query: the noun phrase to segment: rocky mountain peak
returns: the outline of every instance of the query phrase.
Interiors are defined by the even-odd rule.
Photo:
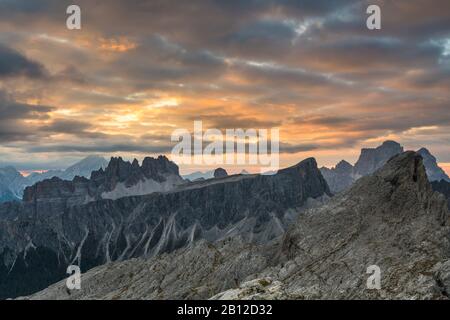
[[[217,168],[216,170],[215,168],[214,175],[213,173],[214,178],[223,178],[228,176],[228,174],[226,170],[222,168]]]
[[[179,169],[177,165],[166,157],[161,155],[157,158],[147,157],[143,160],[141,167],[145,174],[149,178],[153,177],[155,178],[161,174],[170,174],[179,176]]]
[[[417,190],[423,192],[431,190],[427,177],[425,168],[423,164],[423,158],[417,153],[413,151],[408,151],[390,159],[385,166],[378,170],[374,175],[382,177],[385,181],[390,182],[393,186],[412,185],[417,185]]]
[[[444,197],[439,194],[434,192],[428,179],[422,156],[414,151],[407,151],[392,158],[381,168],[371,175],[359,179],[344,195],[360,199],[365,198],[367,202],[364,206],[375,205],[377,202],[379,212],[395,212],[398,218],[403,215],[410,217],[416,214],[426,214],[432,212],[436,213],[436,218],[440,223],[445,224],[447,219],[446,203]]]
[[[139,166],[139,161],[136,159],[134,159],[132,163],[133,170],[134,169],[138,169],[140,165]]]
[[[416,152],[419,153],[422,157],[425,156],[430,156],[435,159],[435,158],[427,148],[423,147],[421,148]]]
[[[405,152],[389,160],[384,167],[372,174],[361,178],[348,190],[333,198],[329,203],[300,216],[284,238],[281,251],[286,260],[280,259],[285,266],[273,273],[282,275],[280,280],[293,292],[304,294],[308,297],[335,298],[369,298],[441,297],[438,271],[448,258],[448,210],[444,197],[432,190],[427,178],[422,157],[414,152]],[[366,290],[366,282],[357,282],[358,275],[365,275],[367,266],[376,264],[382,271],[385,281],[380,291]],[[326,281],[315,287],[318,276]]]
[[[342,173],[346,172],[351,173],[353,169],[353,166],[348,162],[344,160],[342,160],[336,165],[335,170],[338,172],[342,172]]]
[[[399,149],[403,150],[403,148],[400,143],[397,142],[392,140],[387,140],[382,143],[382,144],[379,148],[384,149],[401,150]]]
[[[36,201],[48,201],[51,199],[63,207],[68,204],[82,204],[105,197],[111,199],[115,199],[123,196],[147,194],[157,191],[169,190],[174,186],[182,183],[182,179],[178,173],[178,166],[163,156],[156,158],[145,158],[141,167],[136,159],[131,163],[125,160],[121,157],[112,157],[105,169],[102,167],[98,170],[92,172],[90,179],[82,178],[77,176],[70,181],[57,178],[47,179],[25,189],[23,200],[27,202]]]
[[[283,169],[279,170],[279,172],[283,172],[301,169],[299,170],[317,171],[317,162],[315,158],[311,157],[309,158],[307,158],[296,164],[290,167]]]
[[[403,147],[397,142],[388,140],[384,142],[379,146],[375,148],[363,148],[359,158],[355,165],[354,173],[358,176],[364,176],[370,174],[374,172],[381,167],[392,157],[403,152]]]
[[[438,166],[437,159],[431,154],[429,150],[425,148],[422,148],[416,152],[422,156],[425,165],[427,174],[430,181],[438,181],[442,180],[450,182],[450,179],[443,169]]]
[[[323,176],[326,180],[330,188],[333,193],[337,193],[345,189],[350,186],[353,182],[353,172],[354,168],[351,164],[344,160],[341,160],[334,168],[330,168],[322,167],[320,170]]]

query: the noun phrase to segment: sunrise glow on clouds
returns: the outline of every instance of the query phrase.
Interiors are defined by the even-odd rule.
[[[383,29],[375,32],[365,29],[366,1],[218,1],[135,1],[116,0],[99,3],[85,0],[76,2],[83,10],[83,30],[73,31],[65,29],[67,1],[18,1],[0,0],[0,163],[11,163],[23,170],[59,168],[74,160],[92,154],[141,158],[146,155],[169,154],[173,144],[170,140],[171,132],[177,128],[192,129],[194,120],[202,120],[205,126],[224,130],[228,128],[264,128],[279,127],[282,143],[281,165],[286,166],[313,155],[321,165],[333,165],[341,159],[355,161],[361,147],[375,146],[388,139],[399,141],[408,149],[428,148],[450,172],[450,57],[448,50],[450,35],[450,2],[445,0],[426,0],[370,1],[381,5],[383,13]]]

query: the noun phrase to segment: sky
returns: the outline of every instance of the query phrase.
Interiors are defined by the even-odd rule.
[[[170,141],[171,132],[179,127],[193,130],[193,120],[202,120],[205,128],[279,128],[281,141],[281,166],[292,165],[307,157],[315,157],[320,165],[332,166],[343,158],[354,163],[362,147],[373,147],[388,139],[398,141],[408,149],[428,148],[450,172],[450,0],[434,0],[357,1],[351,0],[197,0],[183,1],[159,0],[113,0],[103,1],[81,0],[0,0],[0,164],[11,164],[22,170],[37,170],[63,168],[83,157],[94,154],[142,159],[146,155],[170,154],[174,144]],[[66,29],[66,9],[72,3],[81,7],[82,30]],[[366,9],[372,3],[381,7],[382,30],[368,30]],[[183,167],[184,172],[203,168]]]

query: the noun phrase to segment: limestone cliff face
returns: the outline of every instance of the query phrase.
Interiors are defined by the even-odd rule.
[[[85,290],[67,292],[63,281],[28,298],[37,299],[200,299],[212,297],[216,299],[447,299],[450,291],[450,254],[448,210],[443,196],[433,191],[427,179],[421,156],[413,152],[406,152],[393,158],[382,168],[371,175],[358,180],[351,189],[333,198],[322,206],[301,212],[296,220],[284,235],[261,244],[248,244],[239,237],[228,238],[214,243],[203,241],[169,254],[159,255],[149,259],[137,259],[101,266],[90,271],[84,275]],[[377,265],[381,271],[381,290],[367,289],[367,267]],[[302,177],[308,170],[293,167],[291,172],[298,172]]]
[[[54,199],[64,199],[67,194],[84,194],[76,183],[85,184],[86,180],[67,182],[59,180],[51,181],[50,185],[58,183],[58,191],[41,184],[34,187],[39,197],[31,196],[28,202],[0,206],[0,297],[8,297],[31,293],[63,278],[68,264],[77,264],[85,271],[95,266],[114,261],[121,261],[137,257],[152,257],[185,247],[201,239],[214,242],[231,237],[241,237],[244,242],[264,243],[282,234],[301,208],[311,205],[311,199],[329,196],[329,189],[314,159],[307,159],[295,166],[281,170],[274,176],[251,175],[239,175],[186,184],[168,192],[157,192],[149,195],[126,197],[116,200],[102,199],[83,204],[64,205]],[[134,171],[118,161],[103,173],[94,173],[90,181],[102,181],[126,182]],[[156,174],[150,170],[142,170],[156,179],[161,170],[176,170],[163,164]],[[101,180],[97,177],[106,177]]]
[[[403,147],[398,143],[394,141],[385,141],[382,145],[376,148],[365,148],[361,150],[360,156],[358,160],[355,164],[354,174],[358,176],[363,176],[371,174],[384,165],[388,160],[394,156],[403,152]]]

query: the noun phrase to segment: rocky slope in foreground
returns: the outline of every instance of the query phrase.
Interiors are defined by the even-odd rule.
[[[178,251],[149,259],[137,259],[100,266],[83,275],[81,291],[67,291],[63,281],[27,298],[36,299],[192,299],[196,298],[233,299],[382,299],[386,298],[403,299],[438,299],[447,298],[450,291],[450,254],[448,209],[443,195],[433,192],[427,178],[421,157],[413,152],[407,152],[393,158],[384,167],[373,174],[358,180],[350,190],[336,197],[324,206],[301,213],[298,219],[284,236],[263,245],[246,245],[237,238],[212,244],[203,241]],[[367,267],[377,265],[381,270],[381,290],[366,289]]]
[[[79,265],[83,271],[113,261],[121,261],[138,257],[152,257],[186,247],[202,239],[214,242],[230,237],[241,237],[247,243],[257,242],[264,243],[282,234],[298,213],[299,208],[306,206],[314,199],[329,195],[328,187],[320,172],[314,159],[307,159],[295,166],[281,170],[274,176],[253,175],[224,177],[200,182],[186,184],[173,191],[123,198],[116,200],[97,200],[84,205],[63,206],[43,197],[24,203],[11,203],[0,206],[0,297],[11,297],[35,292],[65,277],[66,266],[73,264]]]

